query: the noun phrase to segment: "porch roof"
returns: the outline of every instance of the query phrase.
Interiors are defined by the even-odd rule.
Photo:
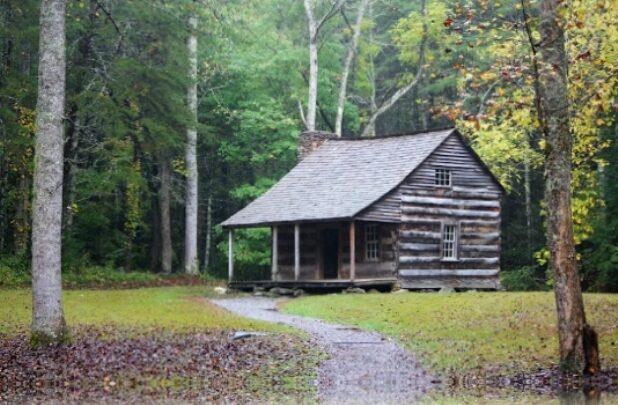
[[[321,146],[306,157],[268,191],[222,223],[223,227],[233,228],[299,222],[322,221],[351,219],[399,185],[414,170],[450,135],[457,130],[451,128],[436,131],[414,134],[372,138],[350,139],[333,139],[325,141]]]

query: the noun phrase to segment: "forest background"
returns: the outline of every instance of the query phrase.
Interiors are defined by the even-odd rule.
[[[278,0],[166,0],[70,0],[67,11],[67,90],[63,212],[63,272],[68,276],[81,273],[114,274],[135,270],[162,273],[162,252],[173,252],[172,270],[183,273],[186,130],[192,119],[185,100],[190,79],[187,39],[193,33],[198,41],[198,223],[201,270],[205,277],[221,277],[225,275],[226,241],[217,224],[266,190],[295,164],[298,135],[305,127],[310,68],[307,12],[302,2]],[[519,1],[447,0],[351,0],[334,2],[315,0],[315,14],[323,23],[315,36],[318,54],[316,129],[334,132],[341,128],[342,137],[398,134],[456,125],[509,191],[503,204],[502,263],[503,286],[517,290],[549,288],[543,219],[543,141],[538,130],[529,40],[524,29],[522,7]],[[572,132],[575,139],[573,179],[575,233],[584,290],[618,292],[618,101],[618,0],[582,0],[569,2],[567,27]],[[32,186],[39,29],[38,0],[1,0],[0,5],[0,284],[29,283]],[[259,278],[269,267],[269,229],[239,231],[236,259],[239,276]],[[341,82],[348,80],[342,115],[338,114]],[[189,22],[190,15],[198,15],[197,30]]]

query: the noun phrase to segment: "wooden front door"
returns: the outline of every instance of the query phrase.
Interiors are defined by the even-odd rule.
[[[332,229],[326,229],[322,230],[321,238],[322,244],[322,257],[323,279],[338,279],[339,245],[339,230],[334,228]]]

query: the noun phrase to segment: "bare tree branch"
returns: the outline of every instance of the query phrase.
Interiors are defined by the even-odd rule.
[[[428,38],[428,26],[426,20],[426,0],[421,0],[421,16],[423,28],[423,34],[419,49],[419,58],[417,71],[414,80],[395,92],[392,96],[380,105],[371,115],[367,124],[361,134],[362,137],[369,136],[371,128],[375,127],[375,124],[378,117],[390,109],[397,101],[411,90],[417,86],[424,73],[425,51]]]

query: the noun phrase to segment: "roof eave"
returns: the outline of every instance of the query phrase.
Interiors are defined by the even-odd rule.
[[[335,217],[331,218],[307,219],[292,220],[282,221],[270,221],[250,223],[243,223],[229,224],[221,223],[222,229],[243,229],[263,227],[282,226],[298,224],[315,223],[320,223],[352,221],[356,217]]]

